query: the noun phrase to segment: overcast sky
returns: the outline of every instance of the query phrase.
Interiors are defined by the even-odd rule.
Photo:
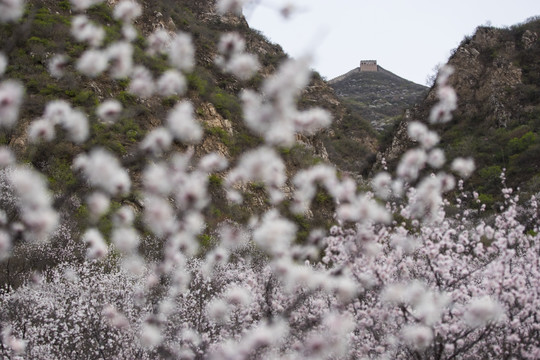
[[[244,8],[244,13],[251,27],[259,30],[274,43],[279,43],[290,56],[297,57],[309,51],[315,55],[314,69],[329,80],[359,66],[360,60],[376,59],[379,65],[400,76],[420,84],[425,84],[427,77],[438,63],[445,63],[452,49],[457,47],[465,35],[472,35],[478,25],[507,26],[522,22],[528,18],[540,14],[540,0],[456,0],[450,1],[426,0],[255,0],[259,5]],[[287,21],[280,15],[278,9],[285,3],[294,3],[299,11]]]

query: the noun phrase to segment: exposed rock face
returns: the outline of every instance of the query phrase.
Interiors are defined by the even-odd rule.
[[[458,95],[458,107],[451,122],[433,127],[441,134],[441,144],[450,159],[457,156],[471,156],[475,158],[480,175],[487,181],[487,170],[507,168],[510,184],[515,186],[525,184],[540,171],[540,161],[531,154],[538,152],[536,141],[526,142],[520,138],[530,132],[529,138],[536,139],[540,129],[540,124],[535,120],[540,102],[538,80],[540,45],[538,39],[539,19],[508,29],[479,27],[473,37],[465,39],[447,62],[456,70],[449,80]],[[413,146],[407,135],[407,124],[413,120],[427,122],[430,110],[436,101],[436,89],[432,87],[423,102],[409,111],[397,129],[392,142],[384,151],[379,154],[375,169],[380,168],[383,157],[390,165],[395,164],[404,151]],[[524,160],[525,152],[530,160],[526,169],[521,169],[520,165]],[[522,143],[521,148],[509,144],[513,141]],[[476,178],[473,183],[481,184],[480,178]]]
[[[347,73],[329,81],[330,85],[335,89],[337,95],[352,109],[360,114],[360,116],[369,121],[376,130],[380,131],[393,124],[398,116],[402,115],[404,109],[411,106],[422,99],[429,88],[412,82],[402,78],[379,66],[378,65],[377,72],[370,72],[360,71],[359,67]]]

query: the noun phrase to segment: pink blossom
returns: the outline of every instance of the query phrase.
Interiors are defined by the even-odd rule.
[[[413,325],[406,327],[403,331],[403,336],[406,342],[411,345],[412,348],[419,350],[423,349],[430,345],[433,339],[433,333],[431,329],[425,326],[418,326]]]

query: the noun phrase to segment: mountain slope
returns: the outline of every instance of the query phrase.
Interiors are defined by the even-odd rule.
[[[377,71],[361,71],[359,67],[328,82],[336,92],[336,95],[342,99],[346,105],[356,112],[363,118],[367,120],[379,131],[391,126],[397,117],[401,116],[404,109],[421,100],[429,88],[404,79],[377,65]]]
[[[458,95],[458,107],[451,122],[433,127],[441,135],[441,145],[450,159],[460,156],[471,156],[475,159],[477,171],[468,183],[478,191],[483,201],[492,206],[500,193],[500,173],[506,168],[507,185],[520,188],[527,193],[537,193],[540,179],[540,43],[538,39],[540,32],[540,18],[532,18],[528,22],[504,29],[488,27],[479,27],[473,37],[465,38],[447,63],[456,69],[449,81]],[[413,145],[407,136],[406,125],[413,120],[426,122],[431,108],[436,101],[436,89],[432,88],[424,101],[416,107],[412,108],[400,125],[390,146],[379,156],[379,160],[384,158],[391,164],[395,164],[400,155]]]
[[[75,40],[70,32],[75,12],[70,1],[30,0],[20,24],[0,23],[0,50],[8,57],[8,66],[2,79],[19,80],[27,90],[17,126],[1,133],[0,142],[14,151],[18,162],[29,164],[45,176],[54,195],[55,202],[66,228],[51,241],[49,250],[36,252],[20,243],[14,244],[13,256],[0,273],[0,283],[16,287],[28,272],[42,269],[56,263],[84,257],[85,245],[80,240],[74,241],[87,227],[97,227],[108,239],[112,226],[112,214],[123,205],[136,210],[139,227],[141,223],[143,168],[158,160],[141,152],[139,145],[148,133],[164,124],[170,109],[179,101],[188,100],[192,103],[196,120],[205,129],[200,144],[193,146],[176,142],[164,158],[176,152],[187,153],[192,149],[194,162],[212,152],[223,155],[233,167],[241,154],[262,144],[262,139],[250,131],[244,123],[239,91],[244,88],[259,90],[264,80],[272,74],[287,57],[280,46],[270,43],[258,32],[250,29],[242,16],[219,16],[214,9],[215,2],[190,0],[141,2],[143,15],[135,21],[136,37],[133,43],[133,59],[136,64],[145,66],[155,80],[171,66],[164,55],[151,56],[146,51],[148,34],[161,27],[169,33],[184,32],[191,34],[195,50],[194,69],[186,74],[187,88],[185,95],[138,97],[130,92],[129,78],[114,79],[104,74],[93,77],[85,76],[76,71],[77,60],[89,46]],[[127,195],[111,198],[110,212],[96,221],[88,220],[87,196],[93,191],[70,166],[79,154],[88,152],[95,147],[104,148],[118,158],[130,174],[134,190]],[[218,173],[208,176],[211,203],[205,210],[206,229],[200,238],[203,249],[218,224],[228,219],[244,223],[254,215],[264,211],[270,207],[265,190],[257,183],[244,187],[245,201],[241,206],[227,202],[223,184],[226,174]],[[53,143],[29,142],[28,131],[31,123],[43,116],[46,104],[56,99],[65,100],[89,117],[89,141],[80,145],[72,143],[61,129]],[[222,71],[215,63],[220,37],[224,32],[238,32],[246,41],[246,51],[256,54],[261,64],[261,70],[250,80],[242,81]],[[281,148],[279,155],[286,164],[286,172],[289,177],[300,169],[321,162],[328,162],[326,149],[323,143],[329,135],[318,133],[312,135],[298,135],[295,146]],[[347,112],[335,96],[333,90],[315,73],[309,85],[299,97],[297,105],[299,109],[309,109],[316,105],[329,110],[337,123],[341,122]],[[290,214],[285,200],[282,211],[292,219],[298,228],[298,240],[306,239],[310,228],[328,226],[332,223],[333,204],[322,194],[311,213],[305,216]],[[105,25],[104,48],[122,39],[122,24],[113,18],[111,6],[119,2],[112,0],[92,7],[84,13],[92,22]],[[117,98],[125,109],[113,125],[104,124],[95,116],[98,105],[110,98]],[[48,72],[48,62],[57,53],[66,54],[69,58],[64,76],[56,79]],[[142,247],[145,254],[157,254],[162,242],[146,242]],[[1,209],[12,209],[14,204],[1,202]],[[288,196],[291,184],[287,183],[284,191]],[[61,254],[52,249],[65,249]]]

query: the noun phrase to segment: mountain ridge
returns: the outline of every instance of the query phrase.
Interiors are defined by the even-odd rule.
[[[342,80],[351,75],[361,72],[360,67],[357,67],[341,75],[335,77],[329,80],[326,81],[331,85]],[[423,85],[416,83],[413,81],[404,78],[386,69],[379,65],[377,65],[377,72],[381,72],[391,76],[397,79],[397,80],[401,80],[423,86]]]
[[[402,114],[405,109],[411,106],[422,98],[426,93],[428,88],[403,78],[377,64],[377,71],[362,71],[360,67],[354,69],[329,81],[330,86],[335,90],[337,96],[343,100],[352,110],[358,112],[360,116],[369,121],[376,130],[380,132],[391,127]]]

